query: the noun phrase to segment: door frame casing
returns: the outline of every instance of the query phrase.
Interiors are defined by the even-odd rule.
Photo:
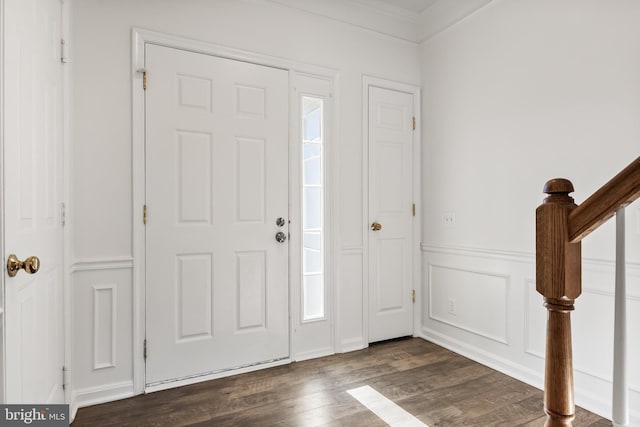
[[[362,272],[363,282],[363,344],[366,348],[369,344],[369,314],[370,310],[369,299],[370,290],[369,273],[369,247],[370,243],[369,222],[370,218],[369,207],[369,193],[370,189],[369,176],[369,97],[369,87],[376,87],[411,94],[413,98],[413,114],[415,118],[415,127],[412,143],[413,168],[412,175],[412,194],[416,209],[416,215],[413,219],[412,225],[411,246],[411,281],[415,296],[415,301],[413,305],[412,326],[414,336],[420,329],[422,309],[422,293],[421,288],[422,276],[420,243],[421,235],[421,216],[422,212],[421,193],[421,107],[421,90],[419,86],[385,79],[373,76],[363,75],[362,84],[362,127],[363,136],[362,145],[362,174],[363,246],[363,268]]]
[[[145,99],[143,86],[144,54],[147,43],[240,61],[287,70],[290,74],[296,72],[327,78],[336,83],[338,75],[336,70],[301,63],[285,59],[218,45],[206,42],[134,27],[132,28],[131,47],[132,138],[132,225],[133,239],[133,341],[132,345],[133,369],[133,388],[135,394],[159,390],[164,387],[145,388],[145,367],[143,341],[145,337],[145,261],[146,257],[145,234],[145,227],[142,221],[143,209],[145,202]],[[216,374],[215,378],[262,368],[270,365],[260,366]],[[210,377],[174,382],[171,387],[193,383]],[[292,135],[292,123],[288,123],[289,145],[296,142]],[[149,73],[149,84],[152,85],[152,75]],[[290,347],[292,336],[290,327],[289,333]]]
[[[5,27],[4,23],[5,15],[5,0],[0,0],[0,165],[4,165],[4,123],[5,111],[4,86],[5,82],[4,77],[4,53]],[[0,384],[0,401],[4,402],[6,394],[5,355],[5,296],[5,275],[3,267],[3,272],[0,276],[0,312],[0,323],[1,327],[0,332],[0,365],[2,380]],[[4,168],[3,166],[0,175],[0,237],[0,255],[3,266],[5,261],[5,248],[4,195]]]

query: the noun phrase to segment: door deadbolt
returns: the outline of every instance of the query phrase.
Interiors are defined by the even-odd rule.
[[[280,217],[276,219],[276,224],[278,227],[282,227],[286,224],[286,220],[282,217]]]

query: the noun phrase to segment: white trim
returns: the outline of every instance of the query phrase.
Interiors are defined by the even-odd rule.
[[[535,263],[535,252],[528,252],[505,250],[501,250],[489,248],[447,245],[430,244],[422,242],[420,246],[421,251],[427,253],[433,253],[497,259],[506,261],[526,263]],[[615,261],[611,259],[607,259],[583,257],[582,260],[583,264],[596,271],[604,270],[613,272],[615,267]],[[626,261],[627,269],[640,270],[640,262],[630,261]]]
[[[416,128],[413,133],[413,169],[412,186],[413,198],[416,205],[416,215],[413,220],[412,231],[412,268],[412,286],[416,293],[416,302],[413,306],[413,322],[412,327],[414,336],[421,326],[422,300],[422,267],[420,248],[418,244],[421,234],[421,178],[422,174],[421,149],[421,90],[419,86],[380,78],[363,74],[362,81],[362,155],[362,205],[363,243],[362,250],[363,268],[362,272],[363,288],[363,336],[366,342],[369,343],[369,204],[369,134],[368,123],[369,87],[377,87],[407,93],[413,95],[413,114],[416,120]]]
[[[73,318],[73,295],[71,281],[72,270],[70,263],[73,252],[73,223],[70,219],[72,208],[72,147],[71,117],[72,105],[71,87],[73,66],[69,59],[71,32],[71,15],[69,3],[61,0],[61,38],[65,40],[66,52],[66,60],[62,68],[62,138],[63,150],[62,193],[61,201],[64,205],[65,223],[62,228],[63,250],[62,258],[63,282],[62,286],[63,292],[63,309],[64,365],[67,370],[67,382],[64,394],[66,403],[74,406],[73,383],[73,336],[72,332]]]
[[[5,86],[4,73],[4,53],[5,25],[4,21],[5,13],[5,0],[0,0],[0,168],[2,172],[0,172],[0,237],[0,259],[4,264],[5,256],[5,237],[4,204],[4,137],[5,129],[4,125],[5,109],[4,86]],[[4,403],[6,394],[6,383],[5,356],[6,350],[5,329],[5,319],[4,315],[5,309],[5,274],[0,274],[0,310],[3,310],[0,314],[0,344],[1,348],[0,355],[0,368],[2,375],[2,381],[0,385],[0,397]]]
[[[419,337],[445,348],[451,351],[532,386],[543,391],[544,377],[544,372],[531,370],[525,366],[483,350],[477,347],[442,334],[426,327],[422,327]],[[576,404],[586,409],[605,418],[610,418],[611,404],[608,400],[607,396],[597,395],[588,391],[576,389],[575,394]],[[630,410],[630,425],[636,425],[640,419],[640,411]]]
[[[494,272],[458,267],[453,267],[448,265],[429,263],[426,265],[428,272],[428,298],[429,296],[428,315],[429,319],[445,324],[504,345],[510,346],[508,326],[511,325],[509,309],[511,275]],[[493,277],[504,279],[505,283],[504,299],[505,305],[505,329],[503,337],[495,336],[461,324],[457,322],[436,316],[432,314],[434,311],[431,305],[433,301],[432,292],[433,287],[432,272],[433,267]]]
[[[427,253],[439,253],[453,255],[494,258],[507,261],[527,263],[531,263],[535,261],[535,254],[526,252],[508,251],[483,248],[468,247],[447,245],[440,245],[428,244],[423,242],[420,246],[421,251]]]
[[[383,8],[379,5],[372,5],[365,1],[345,1],[325,3],[312,0],[246,0],[258,3],[265,3],[271,5],[294,10],[300,13],[306,14],[322,20],[332,22],[338,25],[346,26],[350,29],[354,29],[367,35],[408,45],[416,46],[420,37],[419,15],[391,6]]]
[[[107,285],[93,285],[93,312],[94,316],[93,321],[93,371],[108,368],[116,367],[117,329],[117,285],[113,284],[109,284]],[[100,314],[98,308],[98,295],[100,291],[110,291],[111,306],[111,310],[110,314],[111,318],[111,335],[110,339],[111,345],[111,360],[108,362],[100,362],[97,360],[99,341],[98,323]]]
[[[133,44],[132,55],[132,74],[139,74],[138,70],[144,69],[144,47],[146,43],[210,55],[214,56],[287,70],[293,70],[313,75],[333,78],[338,72],[329,68],[297,62],[283,58],[266,55],[192,39],[134,27],[132,31],[132,40]],[[139,75],[135,80],[142,80]]]
[[[85,271],[108,270],[113,270],[130,269],[134,267],[134,261],[132,257],[126,256],[121,257],[103,258],[88,258],[75,260],[70,266],[70,270],[72,273]]]
[[[363,336],[361,337],[349,338],[341,341],[341,352],[344,353],[354,351],[361,350],[368,347],[367,339]]]
[[[333,346],[328,348],[315,350],[314,351],[304,352],[296,354],[291,357],[292,361],[299,362],[307,360],[314,359],[322,357],[334,355],[335,353]]]
[[[424,339],[477,362],[542,390],[543,384],[543,374],[539,372],[529,369],[521,365],[504,358],[488,352],[466,343],[442,334],[427,327],[422,326],[418,336]]]
[[[142,75],[139,71],[145,68],[144,56],[145,44],[147,43],[184,50],[293,71],[331,79],[334,85],[334,98],[333,103],[337,104],[335,90],[338,84],[338,72],[335,70],[242,50],[134,27],[132,31],[131,68],[132,118],[132,163],[133,201],[132,205],[133,233],[133,348],[133,380],[134,392],[137,394],[145,391],[145,366],[143,356],[143,340],[145,336],[145,261],[146,257],[145,242],[145,228],[141,221],[142,209],[145,202],[145,189],[144,122],[145,118],[144,93],[142,86]],[[338,123],[335,119],[333,145],[337,147],[337,135]],[[334,111],[334,118],[337,118],[337,107]],[[124,263],[116,265],[124,267]]]
[[[84,407],[109,402],[134,396],[133,381],[125,381],[123,382],[100,385],[99,386],[76,390],[73,393],[73,402],[70,408],[71,410],[71,420],[73,420],[78,409]]]
[[[337,118],[335,114],[336,97],[335,93],[336,79],[299,72],[290,71],[290,146],[289,183],[290,229],[292,236],[290,243],[290,304],[291,358],[295,360],[308,359],[310,354],[320,353],[324,355],[336,353],[336,320],[337,308],[335,270],[335,256],[333,248],[336,247],[335,205],[338,198],[334,184],[337,164],[335,139],[337,135],[335,123]],[[323,176],[324,198],[323,202],[324,214],[323,236],[325,301],[325,314],[322,318],[309,321],[302,320],[302,240],[301,236],[302,226],[302,207],[301,188],[302,184],[301,151],[301,99],[305,96],[314,97],[324,101],[323,128],[324,133],[323,146]],[[302,335],[305,328],[309,334],[313,329],[304,326],[321,322],[327,322],[330,333],[331,350],[319,349],[297,353],[296,338],[296,330]]]

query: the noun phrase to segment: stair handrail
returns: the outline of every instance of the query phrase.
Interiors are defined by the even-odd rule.
[[[544,298],[544,304],[548,311],[545,365],[544,408],[547,418],[545,427],[571,426],[575,415],[570,314],[574,309],[574,303],[581,293],[581,240],[614,215],[618,209],[631,203],[640,197],[640,156],[580,205],[576,205],[569,194],[574,191],[573,184],[568,180],[560,178],[552,179],[545,184],[543,191],[548,195],[536,211],[536,289]]]

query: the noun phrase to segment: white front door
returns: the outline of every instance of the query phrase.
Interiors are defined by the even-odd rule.
[[[4,188],[4,241],[5,257],[14,254],[22,261],[31,256],[37,256],[40,261],[39,272],[28,274],[22,269],[12,278],[5,268],[5,317],[5,403],[63,403],[64,394],[61,382],[64,357],[62,265],[62,234],[60,214],[60,203],[62,198],[62,74],[60,56],[60,29],[61,7],[59,0],[5,0],[3,13],[4,45],[3,73],[4,99],[2,107],[4,119],[3,156]]]
[[[146,327],[147,349],[146,384],[150,385],[289,357],[288,306],[288,240],[276,241],[276,233],[288,238],[288,71],[175,49],[146,44],[145,56],[148,83],[146,93],[146,201],[148,212],[146,231]]]
[[[413,203],[412,196],[413,94],[369,86],[368,124],[369,146],[369,300],[369,343],[413,334],[412,271],[412,219]]]

